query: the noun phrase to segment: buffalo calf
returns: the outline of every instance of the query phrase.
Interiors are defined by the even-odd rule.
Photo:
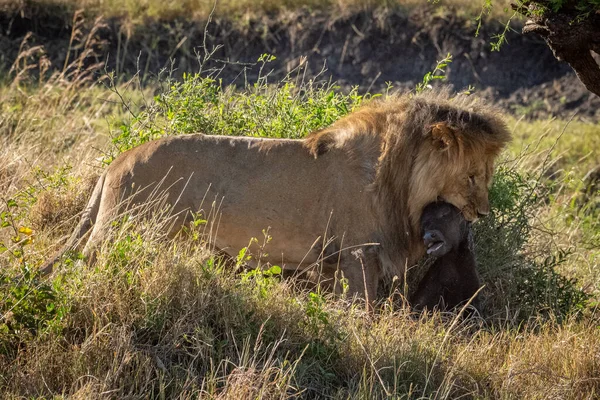
[[[476,268],[475,258],[469,243],[470,225],[464,218],[459,209],[448,203],[442,202],[435,202],[428,205],[424,208],[421,218],[421,224],[423,239],[429,255],[436,258],[420,283],[411,301],[415,309],[420,310],[425,309],[432,310],[436,308],[443,310],[448,310],[465,303],[477,292],[481,284]],[[476,298],[472,304],[477,308]]]

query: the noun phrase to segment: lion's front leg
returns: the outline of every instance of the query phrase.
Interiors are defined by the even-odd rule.
[[[340,258],[338,263],[333,264],[321,263],[316,264],[311,267],[304,270],[296,276],[309,281],[314,285],[339,295],[347,295],[351,298],[361,297],[366,300],[368,310],[372,312],[372,306],[376,299],[378,286],[381,275],[381,270],[378,257],[373,248],[368,247],[364,249],[355,251],[350,254],[344,255]]]
[[[372,304],[375,300],[380,277],[380,268],[378,259],[372,250],[359,250],[340,259],[339,263],[331,264],[322,262],[313,264],[309,267],[301,269],[286,265],[285,272],[287,277],[292,277],[308,283],[307,288],[314,289],[318,287],[327,291],[340,295],[346,294],[352,298],[357,297],[364,298],[367,302],[369,309],[372,309]]]
[[[376,252],[371,246],[366,248],[353,251],[340,265],[340,269],[347,281],[348,294],[353,297],[359,296],[365,298],[368,310],[372,311],[373,304],[376,298],[378,285],[379,283],[381,270]]]

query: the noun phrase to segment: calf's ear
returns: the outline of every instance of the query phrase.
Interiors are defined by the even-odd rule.
[[[430,135],[432,143],[435,148],[439,150],[447,150],[456,145],[456,141],[454,129],[450,127],[447,123],[442,122],[431,125],[430,130]]]

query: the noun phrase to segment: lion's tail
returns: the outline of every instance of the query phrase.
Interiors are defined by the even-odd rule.
[[[101,201],[106,172],[101,175],[96,184],[89,201],[81,216],[80,222],[64,246],[53,256],[44,262],[44,264],[40,267],[40,271],[43,275],[50,274],[53,270],[54,265],[64,253],[75,248],[79,245],[82,238],[88,233],[96,219]]]

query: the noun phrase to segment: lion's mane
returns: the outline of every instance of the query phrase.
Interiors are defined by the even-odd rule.
[[[373,183],[369,189],[373,192],[373,207],[379,209],[379,240],[385,252],[383,259],[389,259],[388,263],[383,262],[383,271],[388,277],[402,273],[407,264],[412,265],[424,254],[420,237],[419,219],[423,208],[430,200],[425,190],[431,186],[426,184],[428,176],[434,176],[439,179],[463,168],[469,160],[493,160],[510,139],[510,134],[498,111],[494,108],[484,104],[473,96],[460,95],[452,98],[448,91],[430,92],[424,94],[396,96],[368,101],[358,109],[329,127],[311,134],[305,139],[305,145],[315,158],[334,148],[345,149],[351,156],[363,163],[362,167],[372,175]],[[434,126],[440,124],[450,127],[456,143],[448,152],[439,153],[437,162],[431,162],[432,154],[429,147],[423,145]],[[433,165],[444,169],[444,174],[440,175],[431,170]]]

